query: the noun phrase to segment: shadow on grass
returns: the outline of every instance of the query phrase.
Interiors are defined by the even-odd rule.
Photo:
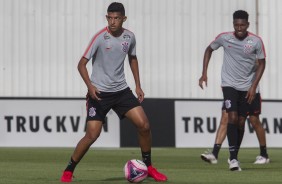
[[[125,178],[123,177],[114,177],[110,178],[107,178],[100,181],[120,181],[124,180],[125,182]]]
[[[99,181],[108,181],[115,182],[116,180],[116,182],[120,181],[124,181],[127,182],[125,178],[123,177],[115,177],[111,178],[107,178]],[[142,183],[146,183],[155,182],[154,179],[150,178],[146,178],[146,179],[142,181]]]

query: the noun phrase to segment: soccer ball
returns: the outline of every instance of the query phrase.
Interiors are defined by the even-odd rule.
[[[141,161],[136,159],[132,159],[132,160],[127,161],[124,167],[125,180],[126,179],[132,183],[136,183],[141,182],[147,177],[148,173],[147,167],[144,162]]]

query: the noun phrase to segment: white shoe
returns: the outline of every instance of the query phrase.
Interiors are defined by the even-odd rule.
[[[270,159],[262,156],[257,156],[256,159],[257,160],[253,163],[256,164],[266,164],[270,163]]]
[[[201,159],[209,163],[213,164],[217,164],[218,162],[218,161],[214,155],[212,154],[214,153],[206,152],[202,154],[201,155]]]
[[[234,159],[230,161],[229,164],[229,169],[232,171],[239,171],[243,170],[240,168],[239,161],[235,159]]]

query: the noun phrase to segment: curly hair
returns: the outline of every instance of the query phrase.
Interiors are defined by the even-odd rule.
[[[234,12],[233,15],[233,20],[236,19],[244,19],[248,21],[248,18],[249,16],[247,12],[243,10],[238,10]]]

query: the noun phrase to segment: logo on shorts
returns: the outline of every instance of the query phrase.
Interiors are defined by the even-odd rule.
[[[123,47],[122,48],[123,52],[127,53],[129,48],[129,43],[127,42],[123,42],[122,45]]]
[[[227,109],[231,108],[231,100],[225,100],[225,108]]]
[[[89,109],[89,115],[90,117],[94,117],[96,114],[96,108],[92,107]]]

